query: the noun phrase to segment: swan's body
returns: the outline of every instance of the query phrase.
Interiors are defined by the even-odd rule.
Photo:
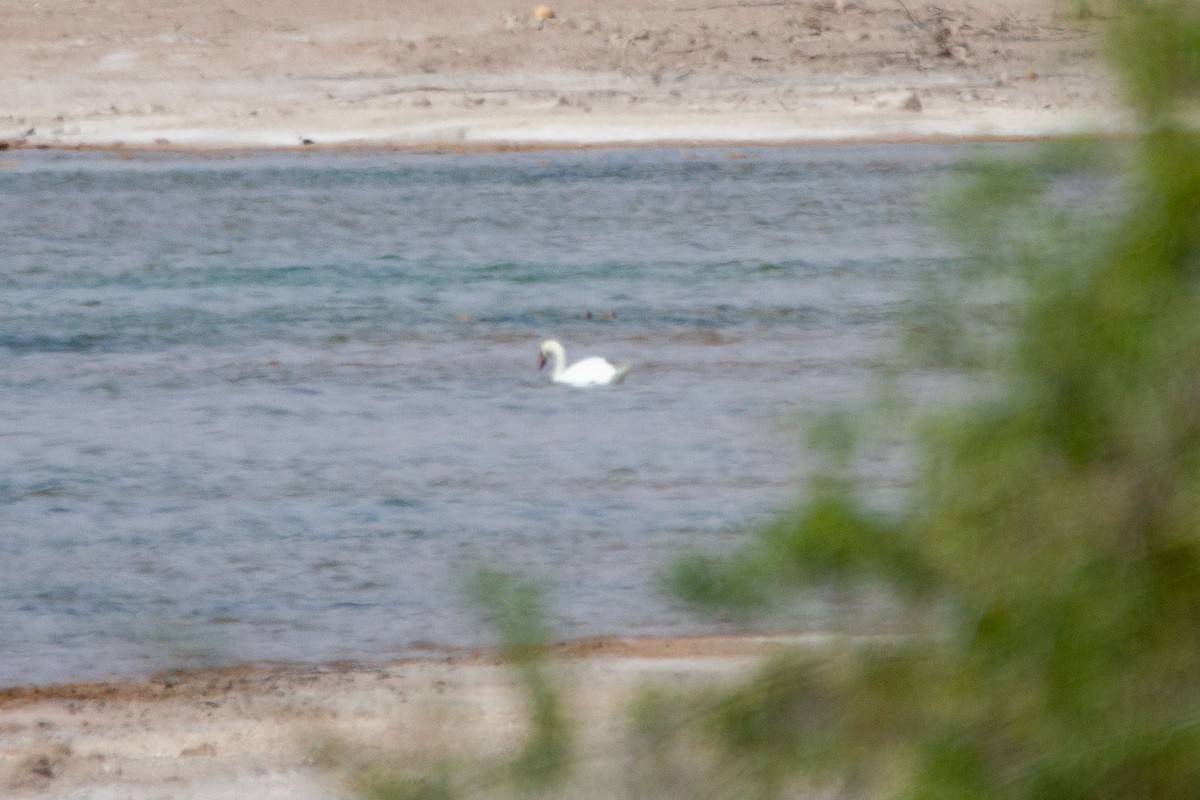
[[[547,361],[551,363],[551,380],[555,383],[580,388],[618,383],[623,380],[630,368],[630,364],[614,365],[601,357],[591,357],[583,359],[567,367],[565,351],[562,345],[556,340],[547,340],[541,344],[539,368],[545,367]]]

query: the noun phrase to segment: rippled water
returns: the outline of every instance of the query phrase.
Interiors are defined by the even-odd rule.
[[[790,426],[799,414],[848,402],[868,389],[870,364],[890,348],[920,271],[952,265],[954,256],[923,220],[927,197],[964,151],[944,146],[461,155],[270,155],[222,158],[16,152],[0,165],[0,685],[137,674],[176,664],[262,660],[385,660],[428,646],[474,644],[487,638],[462,588],[480,564],[520,569],[544,583],[561,635],[683,633],[714,629],[661,596],[655,576],[683,547],[725,547],[794,495],[803,458]],[[537,344],[547,335],[562,339],[571,359],[593,353],[636,364],[624,385],[587,392],[551,386],[536,368]]]

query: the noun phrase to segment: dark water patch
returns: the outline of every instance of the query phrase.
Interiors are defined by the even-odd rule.
[[[97,334],[80,334],[56,335],[22,335],[16,334],[0,335],[0,346],[15,354],[39,352],[60,353],[86,353],[113,345],[116,341],[116,337]]]

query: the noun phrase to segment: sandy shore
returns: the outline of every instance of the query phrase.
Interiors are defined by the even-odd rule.
[[[934,6],[913,0],[549,0],[540,16],[534,3],[498,0],[181,0],[38,0],[7,16],[0,30],[0,142],[13,146],[108,146],[177,148],[326,146],[471,147],[559,146],[665,142],[732,143],[1038,136],[1120,127],[1111,87],[1098,60],[1098,38],[1087,22],[1058,16],[1051,0],[942,1]]]
[[[453,757],[504,759],[520,746],[528,715],[510,669],[484,653],[375,666],[251,667],[159,676],[140,682],[87,684],[0,690],[0,796],[14,800],[36,798],[245,800],[308,800],[353,797],[353,777],[368,763],[413,770]],[[785,638],[723,637],[665,640],[595,640],[556,647],[550,667],[564,691],[583,754],[603,754],[601,761],[584,755],[586,769],[602,776],[623,749],[630,702],[642,686],[712,686],[738,678],[765,653],[789,645],[819,646],[826,639],[815,636]]]

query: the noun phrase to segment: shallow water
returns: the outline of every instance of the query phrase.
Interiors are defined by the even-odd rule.
[[[479,565],[522,570],[544,583],[559,634],[679,634],[721,629],[662,596],[655,576],[683,548],[725,549],[795,495],[805,460],[792,424],[804,414],[850,402],[869,390],[871,365],[889,351],[922,271],[953,268],[954,254],[926,223],[927,199],[966,151],[942,146],[867,146],[838,148],[458,155],[267,155],[220,158],[16,152],[0,171],[0,685],[144,674],[167,666],[262,660],[386,660],[429,646],[473,645],[489,640],[462,588]],[[550,386],[535,367],[539,340],[561,338],[571,359],[594,353],[636,364],[624,385],[585,392]]]

